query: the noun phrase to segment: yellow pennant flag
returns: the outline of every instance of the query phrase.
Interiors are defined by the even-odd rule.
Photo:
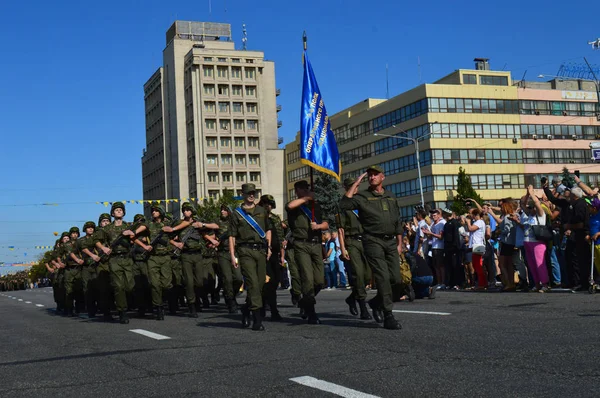
[[[106,208],[109,204],[109,202],[103,202],[103,203]]]

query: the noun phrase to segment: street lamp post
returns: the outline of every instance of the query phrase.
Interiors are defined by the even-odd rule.
[[[374,133],[374,136],[379,136],[411,141],[414,144],[415,148],[416,161],[417,165],[419,186],[420,194],[421,206],[424,207],[424,197],[422,183],[422,179],[420,162],[419,151],[419,140],[428,136],[433,133],[430,131],[426,134],[416,138],[399,136]],[[408,134],[406,131],[400,128],[395,125],[391,126],[398,129],[402,132],[400,133]],[[428,125],[428,129],[431,130],[429,123]],[[433,124],[437,124],[437,121],[432,123]]]

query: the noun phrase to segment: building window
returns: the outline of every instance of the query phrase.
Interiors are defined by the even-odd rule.
[[[222,78],[228,78],[228,68],[223,66],[218,66],[217,69],[217,77]]]
[[[220,119],[222,120],[219,120],[220,129],[225,131],[229,131],[230,129],[230,120],[224,119]]]
[[[232,108],[234,113],[242,113],[243,111],[243,104],[240,102],[233,102],[232,104]]]
[[[215,86],[211,84],[205,84],[204,87],[204,94],[207,95],[214,96],[215,94]]]
[[[217,155],[207,155],[207,164],[210,165],[217,165]]]
[[[231,77],[237,79],[241,79],[241,67],[232,67],[231,70]]]
[[[296,151],[289,152],[287,155],[287,162],[288,164],[292,164],[298,162],[300,158],[300,154],[299,150],[294,150]]]
[[[204,77],[212,78],[213,77],[214,69],[212,66],[203,66],[203,73]]]
[[[254,80],[255,78],[256,71],[255,68],[245,68],[245,78],[247,79]]]
[[[234,130],[244,130],[244,121],[242,120],[234,120]]]
[[[246,109],[249,115],[250,114],[256,114],[257,112],[257,104],[255,103],[247,103],[246,105]]]
[[[292,189],[288,191],[288,200],[290,201],[296,199],[295,189]]]
[[[258,172],[251,172],[250,175],[250,181],[253,182],[260,182],[260,173]]]
[[[220,141],[220,146],[223,148],[230,148],[231,146],[231,142],[230,138],[221,138]]]
[[[236,182],[244,183],[246,180],[246,173],[236,173]]]
[[[209,190],[208,192],[209,198],[213,200],[217,200],[219,197],[219,191],[217,190]]]
[[[235,157],[236,165],[240,166],[244,166],[246,163],[245,158],[246,160],[246,156],[244,155],[235,155]]]
[[[246,59],[246,63],[252,64],[253,62],[254,64],[254,60],[252,59]]]
[[[477,83],[477,79],[475,74],[463,74],[463,84],[471,84],[476,85]]]
[[[204,102],[204,108],[205,112],[210,113],[215,113],[216,109],[215,104],[215,102],[211,102],[208,101]]]
[[[212,57],[204,57],[204,61],[210,62],[214,60],[213,59]]]
[[[248,147],[251,148],[259,148],[259,139],[254,137],[250,137],[252,138],[248,138]]]
[[[233,63],[239,63],[242,61],[238,58],[232,58],[231,61]]]
[[[219,57],[218,60],[218,62],[227,62],[227,60],[228,59],[224,58]]]
[[[208,174],[208,181],[211,183],[218,183],[218,177],[219,173],[211,172],[209,173]]]
[[[236,96],[241,97],[242,95],[242,86],[238,85],[233,85],[232,88],[232,96]]]
[[[231,165],[232,163],[232,156],[230,155],[221,155],[221,164],[224,165]]]
[[[299,168],[288,172],[288,182],[294,182],[305,179],[309,177],[310,170],[309,166],[303,166]]]
[[[214,130],[216,125],[216,121],[213,119],[206,119],[205,121],[205,125],[206,129],[210,130]]]
[[[260,163],[259,155],[249,155],[248,160],[249,161],[249,165],[259,165]]]
[[[229,94],[229,86],[227,85],[218,85],[218,94],[221,96],[228,96]]]
[[[508,77],[506,76],[496,76],[480,75],[480,85],[485,85],[508,86]]]
[[[219,112],[224,113],[229,113],[229,102],[219,102]]]
[[[217,139],[213,137],[209,137],[211,138],[206,138],[206,143],[207,147],[211,148],[215,148],[217,145]]]
[[[235,147],[238,148],[245,148],[245,139],[243,138],[235,138]]]
[[[233,179],[232,177],[232,173],[228,172],[229,173],[222,173],[222,181],[225,183],[231,183]]]
[[[256,87],[254,86],[246,86],[246,97],[256,98]]]
[[[258,122],[254,120],[248,120],[247,122],[248,130],[252,130],[253,131],[257,130]]]

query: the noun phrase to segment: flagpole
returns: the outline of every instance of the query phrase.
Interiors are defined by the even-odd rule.
[[[313,168],[309,166],[310,170],[310,188],[313,192],[314,195],[314,183]],[[311,208],[312,222],[315,222],[315,201],[313,197]],[[306,31],[303,31],[303,49],[305,53],[307,50],[307,38]],[[304,52],[303,54],[303,65],[305,60],[304,57]]]

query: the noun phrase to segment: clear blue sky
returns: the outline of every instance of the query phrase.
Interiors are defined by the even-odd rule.
[[[385,65],[389,63],[389,84],[391,97],[420,84],[416,58],[421,61],[421,83],[431,82],[459,68],[471,68],[473,57],[490,57],[492,68],[512,70],[518,79],[527,68],[529,80],[541,73],[555,74],[562,61],[586,57],[594,64],[600,63],[600,52],[593,53],[587,42],[600,36],[600,30],[588,18],[592,3],[545,1],[542,6],[514,0],[497,3],[469,2],[428,1],[420,2],[342,0],[264,1],[211,0],[213,13],[209,14],[209,0],[187,2],[145,1],[36,1],[4,1],[0,7],[0,36],[2,40],[0,107],[0,261],[12,262],[30,259],[41,251],[21,248],[54,243],[53,231],[60,232],[89,219],[95,221],[105,208],[92,202],[142,199],[141,158],[144,141],[143,83],[161,65],[166,31],[175,19],[231,23],[236,44],[241,45],[241,23],[247,24],[249,49],[264,50],[266,58],[275,61],[277,85],[283,91],[278,100],[282,106],[280,135],[289,143],[298,129],[302,74],[302,30],[308,31],[310,58],[330,115],[368,97],[386,97]],[[128,205],[126,219],[143,210],[140,205]],[[23,205],[60,202],[59,206],[27,206]],[[1,246],[16,245],[14,252]]]

